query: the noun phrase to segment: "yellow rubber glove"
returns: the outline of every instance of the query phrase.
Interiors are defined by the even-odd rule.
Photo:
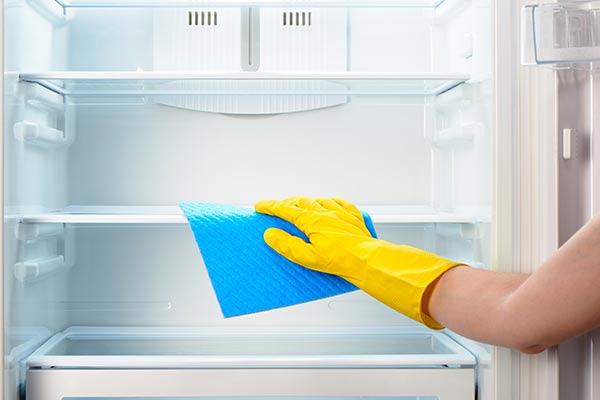
[[[258,202],[255,206],[257,212],[278,217],[296,225],[309,239],[310,243],[279,229],[272,228],[265,231],[264,236],[266,243],[276,251],[291,261],[314,270],[337,275],[345,279],[380,301],[405,315],[434,329],[445,328],[423,311],[428,302],[428,288],[446,271],[460,264],[422,250],[402,245],[398,245],[381,240],[372,238],[364,222],[361,212],[351,203],[341,199],[294,197],[282,201],[268,200]]]

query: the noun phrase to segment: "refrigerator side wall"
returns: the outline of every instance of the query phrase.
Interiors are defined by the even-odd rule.
[[[2,269],[3,333],[4,387],[2,392],[5,399],[19,399],[23,394],[24,386],[23,361],[49,334],[53,324],[60,324],[61,316],[56,310],[56,299],[64,289],[66,282],[53,276],[25,286],[15,273],[17,265],[26,266],[32,259],[51,260],[47,253],[53,240],[44,234],[31,236],[19,227],[17,215],[25,209],[46,209],[64,206],[61,202],[66,192],[65,180],[66,152],[57,149],[26,143],[15,134],[18,126],[38,126],[44,129],[54,120],[59,124],[61,119],[53,107],[61,105],[56,103],[49,107],[39,98],[35,98],[37,92],[28,91],[18,84],[16,73],[24,69],[36,69],[61,68],[64,52],[63,27],[47,8],[37,7],[40,3],[16,0],[3,2],[2,57],[3,68],[2,115],[2,200],[3,206]],[[23,259],[23,248],[33,246],[28,259]]]
[[[2,138],[0,141],[0,215],[4,221],[3,189],[3,136],[3,120],[4,122],[3,114],[4,104],[3,99],[4,95],[3,84],[3,76],[0,80],[0,135]],[[2,354],[4,359],[4,333],[5,329],[4,318],[4,297],[3,286],[4,288],[3,272],[0,275],[0,354]],[[4,77],[4,50],[3,46],[4,18],[4,6],[3,1],[0,4],[0,71]],[[5,375],[4,361],[0,366],[0,392],[4,397],[4,373]],[[3,249],[3,238],[4,224],[0,230],[0,249]],[[0,264],[1,270],[4,271],[3,252],[1,250],[2,256],[0,259]]]
[[[528,1],[515,0],[508,2],[496,2],[496,110],[496,179],[495,214],[497,221],[494,239],[495,247],[492,253],[495,267],[499,271],[532,273],[557,247],[556,150],[555,136],[555,100],[554,75],[552,71],[521,67],[519,57],[519,10]],[[556,348],[539,355],[530,356],[497,347],[495,360],[496,374],[496,393],[498,399],[558,399],[558,366]]]
[[[556,95],[553,71],[521,68],[520,102],[521,106],[519,146],[519,188],[516,198],[519,210],[519,238],[521,245],[521,251],[516,268],[516,272],[533,273],[558,247],[558,222],[556,178],[555,101]],[[539,355],[518,355],[520,371],[520,395],[522,399],[558,399],[558,352],[556,348],[552,348]]]
[[[554,74],[551,70],[543,70],[520,67],[519,78],[520,127],[515,151],[518,155],[517,166],[519,172],[515,179],[516,190],[514,199],[518,212],[518,233],[515,239],[519,241],[520,249],[514,272],[533,273],[558,247],[558,231],[556,149],[555,102],[556,94]],[[520,399],[558,399],[558,356],[556,348],[552,348],[539,355],[517,354],[520,371]]]
[[[513,200],[517,191],[514,186],[517,173],[514,163],[517,157],[514,150],[518,136],[518,118],[519,112],[517,100],[518,92],[516,85],[518,73],[516,66],[516,54],[512,45],[515,39],[514,28],[516,21],[515,2],[496,0],[494,20],[494,102],[494,152],[495,150],[493,212],[495,220],[493,226],[491,255],[493,268],[498,271],[510,271],[515,264],[519,255],[516,237],[518,223],[516,202]],[[494,384],[488,385],[486,395],[499,400],[517,399],[518,377],[518,361],[515,353],[507,349],[495,347],[492,367]]]

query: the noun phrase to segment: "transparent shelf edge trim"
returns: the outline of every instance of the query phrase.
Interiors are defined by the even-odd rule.
[[[95,224],[187,224],[187,220],[179,208],[174,206],[172,207],[70,207],[56,212],[24,214],[26,215],[8,214],[4,220],[14,220],[20,223]],[[404,213],[401,208],[390,206],[372,207],[366,206],[358,207],[369,213],[376,224],[403,224],[446,223],[471,224],[486,222],[488,218],[472,215],[445,213]]]
[[[420,355],[413,357],[404,355],[384,357],[373,356],[325,357],[273,357],[231,357],[217,356],[213,357],[203,356],[95,356],[86,359],[76,356],[56,356],[52,355],[32,356],[27,360],[28,365],[37,367],[92,368],[135,368],[139,367],[150,368],[222,368],[226,369],[237,368],[270,367],[304,368],[371,367],[405,368],[418,367],[446,368],[446,365],[461,365],[469,367],[475,365],[475,361],[465,354],[444,354],[440,355]]]
[[[75,71],[67,72],[57,72],[21,73],[9,72],[6,77],[18,76],[21,81],[37,84],[62,96],[129,96],[142,95],[161,96],[194,95],[212,96],[219,95],[383,95],[414,95],[427,96],[438,95],[470,80],[470,75],[462,73],[394,73],[382,72],[378,73],[356,72],[324,73],[210,73],[170,72],[121,72],[107,71],[97,72]]]
[[[159,8],[204,7],[296,7],[351,8],[415,8],[434,9],[441,5],[446,0],[370,0],[303,0],[297,1],[273,0],[180,0],[171,2],[162,0],[128,0],[124,1],[106,0],[53,0],[60,6],[65,9],[72,8]]]
[[[92,328],[80,327],[73,330],[70,328],[53,336],[33,353],[27,362],[28,366],[79,367],[119,368],[124,367],[160,367],[179,368],[205,366],[215,368],[277,366],[300,367],[357,366],[383,366],[390,367],[439,366],[446,364],[472,366],[476,363],[473,355],[449,337],[441,333],[412,332],[396,332],[391,334],[399,340],[417,335],[430,338],[446,349],[441,352],[431,351],[412,354],[402,353],[358,353],[322,354],[318,353],[292,354],[277,356],[266,354],[201,354],[179,355],[101,354],[78,355],[74,354],[53,354],[54,349],[67,340],[88,341],[156,340],[164,343],[165,340],[209,340],[218,336],[221,341],[230,337],[234,340],[240,337],[238,331],[233,334],[214,333],[182,329],[166,330],[159,328],[157,334],[152,334],[152,328],[140,329],[125,327],[125,335],[116,328],[101,328],[96,333]],[[365,335],[351,330],[347,333],[294,332],[291,336],[285,333],[251,334],[242,337],[291,339],[290,344],[294,343],[293,339],[301,336],[310,343],[312,337],[333,339],[358,338],[356,334]],[[381,332],[366,333],[374,340],[378,340],[380,334],[389,335],[385,331]]]

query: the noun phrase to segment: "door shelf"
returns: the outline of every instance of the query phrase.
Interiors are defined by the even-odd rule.
[[[226,7],[292,7],[296,8],[309,7],[317,7],[332,8],[336,7],[345,8],[365,7],[374,8],[378,7],[393,8],[435,8],[442,4],[445,0],[302,0],[298,1],[290,0],[178,0],[174,1],[156,0],[126,0],[122,1],[116,0],[54,0],[63,8],[166,8],[176,8],[183,7],[187,8]]]
[[[434,96],[445,92],[469,80],[470,75],[462,73],[373,73],[351,72],[329,73],[269,73],[263,72],[233,73],[158,72],[63,72],[19,73],[20,81],[35,83],[63,96],[103,97],[160,96],[242,96],[315,95],[338,96],[361,95],[422,96]]]
[[[528,5],[522,8],[522,64],[527,65],[548,65],[560,68],[600,69],[600,0],[591,1],[576,1],[557,3]]]
[[[48,223],[53,224],[188,224],[186,219],[178,206],[146,206],[142,207],[130,206],[72,206],[53,212],[6,216],[6,218],[16,220],[21,223],[40,224]],[[474,224],[480,222],[485,222],[485,218],[478,217],[473,215],[446,213],[436,212],[432,209],[424,207],[380,206],[358,206],[363,210],[369,213],[376,224],[422,224],[437,223],[460,224]]]

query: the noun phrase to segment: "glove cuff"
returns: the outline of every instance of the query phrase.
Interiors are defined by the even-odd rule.
[[[375,298],[412,319],[417,321],[432,329],[444,329],[443,325],[423,311],[429,300],[429,289],[444,273],[453,268],[465,265],[425,251],[408,246],[393,244],[376,240],[370,244],[374,247],[365,261],[368,268],[364,268],[364,275],[356,285]]]
[[[418,297],[414,300],[418,302],[418,306],[414,308],[412,313],[406,313],[407,316],[423,324],[431,329],[438,330],[444,329],[446,327],[438,322],[424,311],[428,304],[431,296],[430,289],[441,277],[444,273],[453,268],[460,266],[464,266],[464,264],[459,263],[449,260],[442,259],[444,263],[434,266],[435,274],[431,271],[427,273],[428,282],[423,286],[419,287],[415,287],[415,295]],[[402,305],[397,303],[397,307],[391,306],[402,313]]]
[[[422,323],[431,329],[438,330],[444,329],[446,327],[441,324],[429,315],[425,310],[428,306],[430,301],[433,288],[438,281],[442,276],[445,273],[449,270],[455,267],[462,266],[467,266],[464,264],[458,263],[448,260],[450,262],[447,267],[442,269],[437,278],[430,282],[425,289],[421,297],[420,319],[416,319],[417,321]]]

